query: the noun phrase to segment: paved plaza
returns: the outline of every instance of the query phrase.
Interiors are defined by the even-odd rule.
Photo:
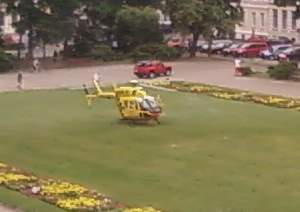
[[[201,58],[193,61],[173,62],[169,63],[173,66],[174,73],[172,78],[177,79],[182,79],[187,81],[204,83],[257,92],[269,94],[280,95],[300,98],[300,83],[291,81],[280,81],[268,79],[251,77],[234,77],[233,72],[234,67],[232,61],[228,60]],[[133,64],[127,64],[121,65],[105,65],[88,67],[72,68],[56,69],[44,71],[37,73],[26,72],[24,75],[24,79],[25,89],[42,89],[65,88],[80,88],[83,84],[91,82],[94,73],[98,72],[101,77],[101,82],[104,84],[119,83],[129,82],[128,81],[136,78],[133,75]],[[0,91],[12,91],[16,90],[16,73],[0,74]],[[257,65],[257,64],[252,67],[260,70],[267,69],[267,65]]]

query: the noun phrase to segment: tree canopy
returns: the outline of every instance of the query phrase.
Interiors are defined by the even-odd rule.
[[[7,11],[18,15],[19,19],[14,23],[16,30],[19,34],[28,36],[28,43],[29,57],[32,58],[34,46],[38,43],[43,43],[43,45],[51,43],[64,43],[66,48],[69,40],[74,40],[83,43],[87,43],[91,46],[103,41],[110,43],[114,40],[117,40],[120,48],[128,51],[141,44],[153,42],[162,42],[162,35],[159,26],[156,9],[163,6],[164,12],[170,16],[174,28],[181,33],[192,34],[193,38],[191,55],[195,55],[197,39],[202,35],[205,39],[210,40],[219,36],[226,36],[232,32],[235,26],[239,21],[241,17],[242,11],[239,6],[232,6],[232,0],[62,0],[0,0],[0,3],[7,4]]]
[[[116,16],[115,35],[120,47],[126,50],[130,50],[139,45],[152,42],[161,42],[163,38],[161,33],[159,29],[158,16],[155,10],[149,7],[144,7],[146,8],[140,9],[133,7],[126,6],[119,10]]]
[[[191,44],[191,56],[195,56],[196,47],[199,36],[202,35],[206,40],[210,41],[216,37],[221,35],[224,36],[230,34],[234,29],[236,24],[238,24],[241,18],[242,12],[241,8],[237,5],[236,7],[232,5],[231,1],[225,0],[166,0],[165,11],[169,14],[172,21],[173,25],[178,31],[193,35],[193,40]]]

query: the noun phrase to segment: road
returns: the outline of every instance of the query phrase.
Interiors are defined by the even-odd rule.
[[[233,74],[233,61],[202,58],[194,61],[174,62],[168,63],[173,66],[174,72],[173,78],[194,82],[198,82],[216,85],[262,93],[295,97],[300,98],[300,83],[288,81],[277,81],[269,79],[242,77],[235,77]],[[91,67],[86,67],[62,69],[51,70],[38,73],[24,73],[24,79],[25,89],[41,89],[64,88],[78,88],[87,83],[90,84],[94,73],[98,72],[101,77],[102,84],[121,83],[127,82],[135,78],[132,74],[133,65],[127,64],[123,65],[106,65]],[[16,90],[16,73],[0,74],[0,91],[11,91]],[[256,68],[262,69],[267,68],[260,65],[255,65]]]

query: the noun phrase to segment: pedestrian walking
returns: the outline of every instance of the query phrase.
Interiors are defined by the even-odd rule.
[[[21,90],[24,88],[23,75],[21,71],[18,71],[17,78],[17,87],[20,91]]]
[[[39,68],[39,62],[38,58],[35,58],[33,61],[33,69],[35,72],[39,72],[40,71]]]
[[[53,62],[57,62],[58,57],[58,53],[55,49],[53,55]]]

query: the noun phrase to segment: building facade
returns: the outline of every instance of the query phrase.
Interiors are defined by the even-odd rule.
[[[13,22],[17,22],[16,21],[18,17],[15,15],[11,15],[6,13],[6,9],[5,5],[0,5],[0,27],[2,34],[8,34],[16,32],[13,26]]]
[[[236,38],[241,39],[246,39],[254,35],[266,36],[270,38],[287,37],[291,39],[293,38],[300,43],[300,31],[299,33],[300,26],[300,22],[296,18],[296,8],[292,6],[283,7],[279,7],[273,4],[273,0],[242,0],[241,5],[244,11],[244,17],[242,23],[236,27]]]

